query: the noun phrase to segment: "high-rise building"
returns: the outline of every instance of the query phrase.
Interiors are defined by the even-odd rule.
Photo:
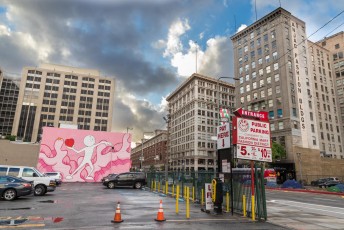
[[[314,94],[309,96],[315,97],[315,104],[310,106],[315,107],[315,114],[311,113],[310,119],[313,120],[315,115],[317,122],[317,128],[319,135],[319,143],[320,153],[322,157],[343,158],[343,147],[342,145],[343,141],[341,136],[342,130],[341,121],[340,123],[339,104],[336,96],[336,92],[333,68],[330,51],[320,46],[319,44],[308,41],[309,50],[310,78],[307,84],[312,84]]]
[[[187,79],[173,92],[167,98],[169,109],[169,158],[172,170],[179,171],[194,171],[207,170],[211,171],[216,169],[216,140],[211,137],[216,137],[217,129],[219,118],[218,107],[224,108],[228,108],[231,114],[235,108],[235,99],[234,95],[235,89],[233,84],[223,81],[195,73]]]
[[[341,127],[342,135],[340,136],[344,137],[344,123],[343,125],[344,117],[344,33],[343,31],[328,37],[327,37],[317,42],[318,45],[324,48],[330,52],[330,56],[329,58],[332,64],[333,74],[332,74],[334,79],[333,83],[335,87],[336,96],[338,105],[338,109],[340,117],[340,122],[339,123]],[[344,155],[341,156],[344,158]]]
[[[315,45],[307,40],[305,23],[282,8],[278,8],[241,31],[231,37],[233,43],[235,76],[241,79],[236,82],[238,107],[256,111],[260,110],[268,112],[271,126],[272,139],[286,148],[286,158],[282,160],[292,168],[300,146],[306,153],[319,154],[324,142],[326,149],[334,155],[342,154],[341,142],[335,124],[337,111],[334,97],[325,94],[326,90],[331,94],[333,87],[331,67],[324,50],[321,64],[316,63],[316,68],[321,68],[321,73],[314,71],[314,60],[311,59],[310,48]],[[324,94],[324,102],[321,101]],[[323,134],[324,140],[320,139]],[[328,150],[331,144],[331,151]],[[328,121],[331,116],[331,122]]]
[[[13,125],[17,103],[19,93],[19,89],[20,79],[16,79],[11,77],[5,76],[4,72],[0,69],[0,136],[4,136],[11,135],[11,133]]]
[[[61,124],[75,125],[79,129],[101,131],[111,131],[114,94],[114,90],[115,84],[113,79],[100,76],[100,72],[96,70],[49,64],[43,64],[37,68],[35,67],[26,67],[23,69],[19,95],[12,133],[17,136],[17,139],[30,142],[35,142],[40,140],[43,126],[60,127]]]

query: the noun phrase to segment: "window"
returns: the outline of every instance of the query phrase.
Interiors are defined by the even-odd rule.
[[[279,121],[278,124],[278,126],[280,130],[285,128],[284,127],[283,121]]]
[[[256,67],[255,62],[254,60],[251,64],[252,68],[255,68]]]
[[[274,119],[274,111],[269,111],[269,117],[270,119]]]
[[[254,49],[254,41],[251,41],[250,44],[250,48],[253,49]]]
[[[271,68],[272,67],[268,66],[266,68],[266,73],[270,73],[271,72]]]
[[[272,88],[268,88],[268,96],[271,96],[272,94]]]
[[[264,41],[265,42],[269,41],[268,40],[268,34],[265,34],[263,35]]]
[[[282,118],[283,116],[283,110],[281,109],[277,109],[277,116],[278,118]]]
[[[9,168],[8,175],[11,176],[18,176],[19,174],[19,170],[21,169],[17,168]]]
[[[254,37],[254,32],[251,32],[250,34],[250,38],[253,39]]]
[[[265,90],[262,90],[260,93],[261,98],[264,98],[265,96]]]
[[[261,79],[260,82],[260,87],[264,86],[264,79]]]
[[[279,66],[278,67],[278,63],[274,63],[274,70],[278,70]]]
[[[32,169],[28,168],[24,168],[23,171],[23,172],[22,176],[25,177],[33,177],[34,172],[35,173]]]
[[[242,48],[239,48],[238,51],[238,56],[242,56]]]
[[[244,83],[243,82],[243,79],[245,78],[241,77],[240,78],[240,84]]]
[[[248,46],[244,46],[244,52],[247,52],[248,50]]]
[[[255,56],[255,51],[251,51],[251,58],[253,59]]]
[[[260,46],[261,44],[261,38],[258,38],[257,41],[257,46]]]
[[[273,60],[276,60],[277,58],[277,52],[275,52],[271,55],[273,55]]]
[[[259,76],[263,76],[263,69],[259,69]]]
[[[337,44],[335,45],[335,49],[339,49],[341,47],[339,46],[341,45]]]
[[[266,63],[269,63],[270,61],[270,56],[268,55],[265,57]]]
[[[250,90],[250,85],[246,85],[246,92],[249,92]]]
[[[249,75],[247,74],[245,78],[246,81],[249,81]]]
[[[249,70],[249,65],[247,65],[249,64],[245,65],[245,71],[248,72]]]
[[[258,48],[257,53],[258,55],[262,55],[262,49],[260,48]]]
[[[279,80],[279,74],[277,74],[273,77],[275,77],[275,82],[278,82]]]
[[[257,99],[258,97],[258,93],[254,93],[253,95],[253,99]]]
[[[240,93],[244,93],[244,87],[240,87]]]
[[[277,48],[276,41],[275,39],[273,42],[272,40],[271,47],[272,49],[276,49]]]
[[[252,74],[252,78],[256,78],[256,72],[253,72]]]
[[[260,64],[261,66],[262,62],[262,58],[261,58],[259,59],[258,60],[258,64]]]
[[[255,89],[257,88],[257,82],[253,82],[253,84],[252,88]]]
[[[268,102],[269,107],[273,107],[273,100],[271,98]]]
[[[296,108],[292,108],[292,113],[294,117],[297,117],[297,109]]]
[[[271,84],[271,77],[269,77],[271,76],[267,77],[267,84]]]
[[[276,34],[274,29],[272,32],[271,30],[271,38],[274,39],[275,39]]]
[[[270,130],[273,131],[275,130],[275,125],[276,124],[272,123],[270,125]]]
[[[264,51],[265,53],[269,53],[269,44],[265,44],[267,45],[264,45]]]
[[[240,66],[241,65],[243,61],[241,60],[243,60],[241,56],[238,60]]]
[[[276,94],[279,94],[280,92],[280,86],[276,86]]]

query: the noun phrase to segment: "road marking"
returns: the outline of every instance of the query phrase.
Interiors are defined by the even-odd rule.
[[[333,209],[334,207],[330,206],[321,205],[305,203],[301,202],[290,201],[284,200],[272,200],[269,202],[277,203],[282,205],[291,206],[295,206],[300,208],[311,209],[319,211],[323,211],[331,213],[339,214],[343,214],[344,216],[344,208],[335,207],[336,211],[337,210],[343,210],[343,212],[337,212],[324,209],[315,208],[309,207],[304,206],[307,205],[312,206],[316,206],[320,207]],[[287,203],[291,203],[292,204],[289,204]]]
[[[44,224],[23,224],[25,225],[10,226],[9,225],[5,226],[0,226],[0,229],[17,228],[22,228],[37,227],[43,227],[46,225]]]
[[[332,199],[320,198],[315,198],[317,197],[313,198],[313,199],[320,200],[335,201],[339,201],[337,200]]]

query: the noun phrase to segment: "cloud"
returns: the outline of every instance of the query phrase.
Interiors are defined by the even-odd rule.
[[[237,33],[245,29],[246,27],[247,29],[247,25],[243,24],[242,23],[238,29],[237,28]]]

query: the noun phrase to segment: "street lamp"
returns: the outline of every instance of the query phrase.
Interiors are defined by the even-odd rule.
[[[170,145],[169,140],[169,126],[170,120],[171,118],[169,114],[162,118],[165,120],[165,121],[167,125],[167,144],[165,160],[165,181],[168,181],[168,164],[170,157],[170,153],[169,149]]]
[[[226,78],[228,79],[239,80],[239,78],[231,77],[219,77],[217,80],[217,109],[218,115],[220,112],[220,91],[221,93],[220,88],[220,79]],[[216,177],[216,165],[217,167],[216,160],[216,155],[214,158],[214,177]],[[218,117],[218,121],[219,121],[218,125],[220,125],[221,119],[220,120],[220,116],[219,114]],[[219,164],[219,153],[217,149],[218,162]]]
[[[301,159],[302,161],[301,155],[303,154],[299,153],[296,153],[297,157],[299,161],[300,172],[301,186],[303,183],[302,172],[302,168]]]

